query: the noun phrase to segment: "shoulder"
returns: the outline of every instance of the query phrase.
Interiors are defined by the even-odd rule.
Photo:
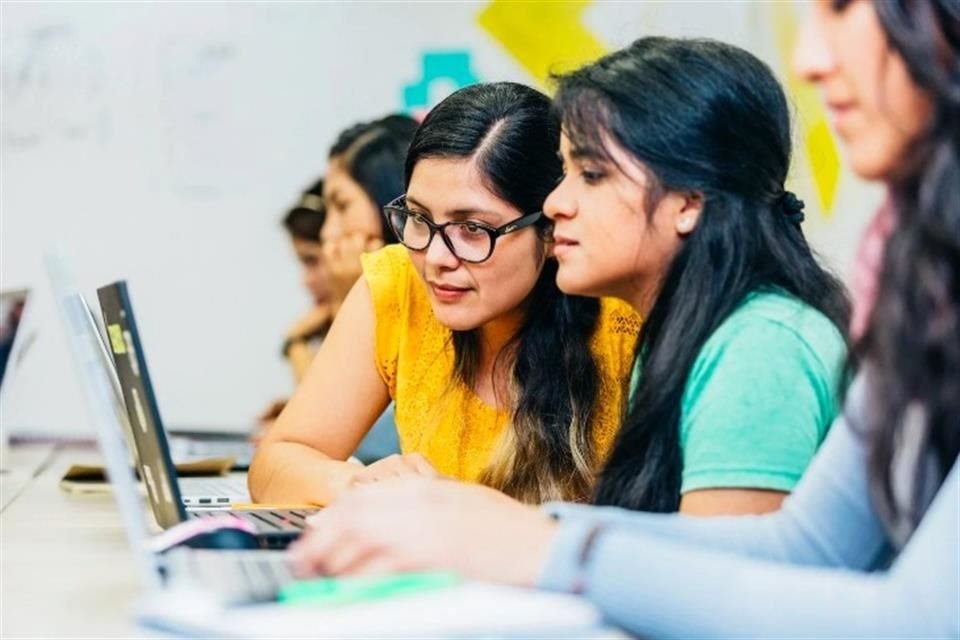
[[[710,337],[695,361],[684,390],[681,423],[681,444],[684,454],[683,492],[705,488],[742,487],[789,491],[799,479],[836,416],[838,410],[836,393],[843,371],[846,349],[843,335],[826,316],[802,302],[784,294],[764,293],[751,295]]]
[[[422,335],[432,330],[439,324],[433,315],[429,300],[406,249],[401,245],[389,245],[375,252],[361,255],[363,275],[368,287],[375,317],[377,367],[394,398],[396,393],[397,370],[401,360],[407,360],[416,355],[415,345],[422,345]]]
[[[718,328],[705,344],[697,361],[724,356],[740,356],[764,359],[797,359],[811,362],[824,372],[832,372],[844,360],[846,353],[846,342],[841,332],[833,322],[822,313],[804,302],[786,294],[777,292],[754,293],[732,314]]]
[[[600,311],[598,319],[597,331],[617,335],[624,335],[635,338],[639,332],[642,322],[641,317],[632,306],[618,299],[610,298],[600,298]]]
[[[620,300],[611,298],[600,298],[600,309],[595,330],[591,340],[591,346],[594,353],[600,360],[598,364],[605,370],[612,370],[613,377],[618,379],[627,377],[632,369],[636,342],[642,323],[640,315],[628,304]]]
[[[378,316],[386,315],[395,315],[405,309],[423,306],[417,303],[420,298],[425,298],[425,293],[419,283],[419,278],[406,250],[402,245],[393,244],[374,252],[361,255],[361,263],[364,277],[369,288],[375,311]]]
[[[688,377],[683,396],[685,430],[701,419],[710,422],[726,419],[732,423],[752,424],[773,420],[783,425],[793,422],[816,425],[825,430],[836,413],[836,392],[842,379],[846,355],[846,344],[842,334],[828,318],[808,305],[787,295],[776,293],[754,294],[716,330],[698,354]]]
[[[374,252],[362,254],[360,259],[364,276],[371,287],[386,283],[393,283],[416,275],[413,266],[406,249],[402,245],[395,244],[384,247]]]

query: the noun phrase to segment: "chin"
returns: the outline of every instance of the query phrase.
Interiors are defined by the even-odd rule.
[[[596,295],[594,286],[592,287],[590,282],[586,282],[581,278],[576,277],[576,274],[565,273],[562,266],[558,271],[556,280],[558,288],[567,295],[592,296]]]
[[[875,158],[865,155],[861,160],[851,156],[850,165],[854,172],[862,179],[869,181],[885,181],[890,180],[893,176],[893,168],[886,163],[880,162]]]
[[[439,322],[450,330],[463,332],[470,331],[479,327],[482,323],[476,316],[465,309],[450,308],[449,306],[440,306],[434,305],[433,310],[435,316]]]
[[[906,148],[900,153],[895,153],[885,145],[850,143],[848,147],[847,154],[851,168],[860,178],[872,181],[888,181],[894,178],[902,155],[907,153]]]

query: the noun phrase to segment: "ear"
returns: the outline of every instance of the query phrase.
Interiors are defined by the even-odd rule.
[[[676,192],[670,195],[676,199],[673,208],[673,223],[675,231],[678,236],[685,237],[694,231],[698,223],[703,210],[704,202],[704,197],[702,193],[698,192]]]

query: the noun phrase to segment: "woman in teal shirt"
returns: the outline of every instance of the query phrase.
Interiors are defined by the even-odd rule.
[[[792,156],[788,103],[772,72],[753,55],[723,43],[650,37],[559,79],[556,105],[564,124],[561,150],[566,176],[544,203],[545,214],[554,221],[559,285],[566,293],[619,297],[631,303],[645,319],[638,343],[638,360],[629,414],[599,480],[595,502],[648,511],[709,514],[775,511],[803,474],[838,411],[836,397],[844,361],[848,303],[841,284],[818,265],[801,231],[803,203],[783,187]]]

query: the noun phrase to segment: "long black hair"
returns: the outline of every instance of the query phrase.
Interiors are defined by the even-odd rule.
[[[408,116],[399,114],[392,114],[379,119],[354,125],[341,133],[330,149],[328,157],[340,160],[351,179],[359,185],[379,211],[402,191],[404,182],[403,170],[404,162],[410,142],[418,126],[416,121]],[[380,217],[381,233],[385,244],[397,243],[397,238],[384,217]]]
[[[704,204],[698,223],[668,267],[661,288],[641,330],[636,351],[643,364],[643,374],[631,400],[629,411],[596,489],[595,502],[668,513],[679,507],[682,465],[679,433],[682,395],[694,360],[709,337],[754,291],[784,291],[823,313],[844,332],[850,307],[841,283],[819,266],[800,228],[802,204],[783,187],[792,155],[787,99],[769,68],[747,51],[715,41],[646,37],[560,79],[556,101],[564,129],[576,146],[609,156],[606,139],[625,149],[645,170],[653,183],[645,205],[650,216],[659,195],[671,191],[703,194]]]
[[[496,367],[509,360],[512,367],[513,410],[511,424],[480,481],[523,501],[536,502],[554,498],[583,499],[589,495],[595,474],[591,425],[599,387],[599,372],[588,345],[599,315],[599,302],[594,299],[565,295],[556,286],[556,261],[547,260],[525,306],[527,310],[521,328],[497,359]],[[562,173],[557,153],[560,127],[548,97],[527,86],[506,82],[473,85],[453,93],[430,112],[412,140],[406,162],[407,185],[419,160],[427,158],[474,158],[490,191],[524,213],[538,212]],[[480,352],[478,331],[452,331],[455,375],[458,381],[472,388],[478,375]],[[545,241],[551,225],[544,217],[535,226]]]
[[[960,4],[933,0],[887,0],[873,4],[890,46],[903,59],[915,84],[931,98],[934,114],[925,133],[911,147],[891,185],[898,223],[886,246],[877,299],[866,333],[854,349],[868,367],[872,407],[865,435],[869,444],[869,469],[874,499],[882,514],[913,529],[922,516],[931,487],[927,479],[930,459],[935,462],[938,487],[960,454]],[[917,457],[909,461],[912,493],[898,499],[894,489],[893,470],[896,453],[914,436],[921,445]]]

